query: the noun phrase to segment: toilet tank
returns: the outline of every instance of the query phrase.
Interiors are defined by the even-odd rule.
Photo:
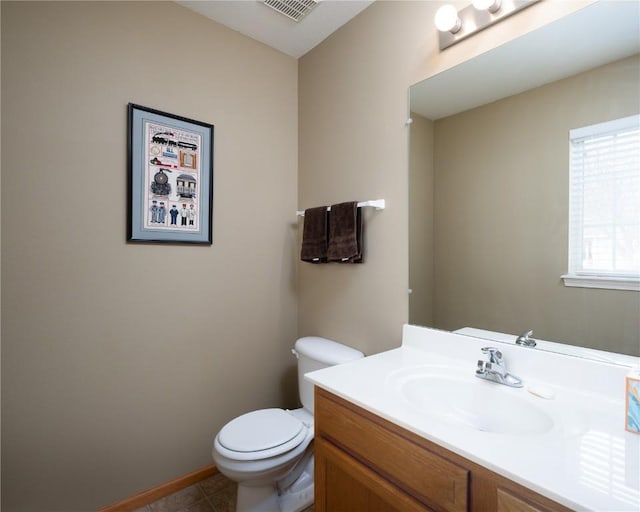
[[[357,350],[347,346],[325,338],[310,336],[312,337],[304,337],[297,340],[293,352],[298,359],[298,376],[299,394],[302,405],[305,409],[313,414],[314,408],[314,385],[304,379],[304,374],[313,371],[355,360],[364,357],[363,353]]]

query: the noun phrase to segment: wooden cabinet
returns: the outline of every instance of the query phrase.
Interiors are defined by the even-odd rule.
[[[497,512],[541,512],[545,509],[542,509],[527,503],[517,496],[506,490],[499,488],[497,490]]]
[[[468,512],[568,512],[568,509],[371,413],[320,388],[316,388],[315,407],[315,512],[406,512],[421,511]]]
[[[316,489],[323,489],[322,493],[316,493],[315,510],[339,511],[396,512],[422,512],[430,510],[409,495],[402,492],[395,486],[371,469],[324,439],[315,440],[316,473]]]

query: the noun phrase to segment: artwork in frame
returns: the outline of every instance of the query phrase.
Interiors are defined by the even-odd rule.
[[[127,240],[133,242],[212,244],[213,176],[213,153],[214,125],[130,103],[128,109],[128,217]]]

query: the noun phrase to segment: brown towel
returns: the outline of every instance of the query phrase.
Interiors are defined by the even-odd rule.
[[[313,263],[321,263],[327,261],[327,241],[328,237],[327,228],[327,206],[322,206],[305,210],[303,230],[303,236],[301,252],[301,260]]]
[[[363,221],[362,208],[357,208],[356,217],[356,231],[357,251],[358,249],[357,255],[352,258],[350,262],[353,263],[364,263],[363,236],[363,227],[364,229]]]
[[[331,210],[329,218],[329,243],[327,253],[327,260],[348,263],[363,263],[362,238],[363,227],[361,211],[357,206],[357,202],[347,202],[330,206]]]

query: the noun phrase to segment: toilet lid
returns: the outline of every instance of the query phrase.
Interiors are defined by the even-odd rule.
[[[224,448],[237,452],[255,452],[272,449],[278,447],[282,447],[278,452],[282,453],[291,449],[298,445],[306,435],[302,422],[284,410],[272,408],[253,411],[240,416],[226,424],[218,434],[218,441]]]

